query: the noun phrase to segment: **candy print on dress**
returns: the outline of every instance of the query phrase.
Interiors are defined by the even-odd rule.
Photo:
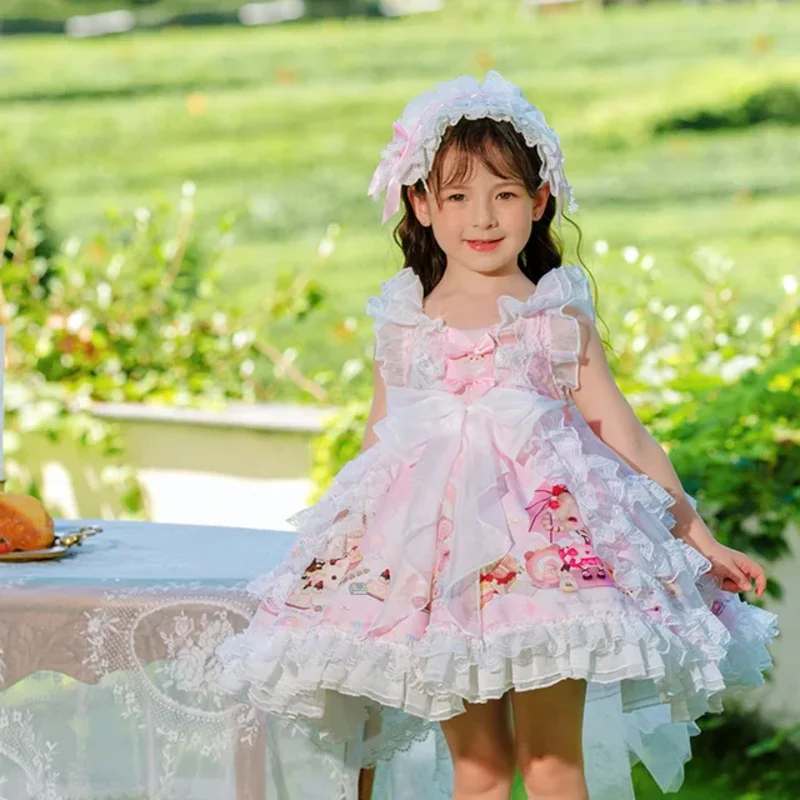
[[[523,569],[519,561],[511,555],[506,555],[480,574],[480,609],[484,608],[492,599],[509,591]]]
[[[600,559],[593,547],[589,534],[579,513],[576,501],[565,485],[544,483],[535,492],[531,501],[526,507],[530,520],[529,533],[539,533],[548,540],[546,546],[525,553],[526,570],[534,585],[540,588],[553,588],[558,586],[563,593],[575,593],[579,588],[606,587],[615,585],[604,562]]]

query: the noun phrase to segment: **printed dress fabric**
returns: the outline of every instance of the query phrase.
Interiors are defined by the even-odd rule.
[[[527,300],[500,296],[498,323],[472,331],[454,328],[424,312],[422,281],[409,267],[399,270],[366,305],[375,322],[376,354],[387,389],[387,414],[374,428],[379,441],[344,466],[319,502],[290,518],[300,535],[288,558],[253,585],[263,599],[248,628],[221,646],[225,685],[268,713],[301,721],[321,752],[330,755],[336,743],[359,742],[358,766],[378,764],[374,798],[450,797],[453,771],[438,722],[460,714],[465,705],[574,678],[588,680],[583,737],[591,798],[631,798],[630,765],[641,759],[664,790],[678,789],[699,715],[722,710],[722,690],[757,687],[772,662],[766,646],[776,634],[776,617],[717,587],[704,556],[671,535],[673,498],[657,483],[634,469],[595,435],[572,402],[569,389],[577,388],[581,330],[576,313],[596,319],[588,280],[580,265],[566,265],[547,271]],[[398,770],[414,753],[416,769]]]

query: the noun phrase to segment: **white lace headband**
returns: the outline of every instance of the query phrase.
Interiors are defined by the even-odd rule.
[[[557,134],[547,124],[542,112],[526,100],[520,88],[492,70],[487,73],[482,84],[470,76],[460,76],[418,96],[409,102],[402,115],[393,125],[394,139],[382,150],[382,157],[369,186],[368,195],[377,201],[382,191],[387,191],[382,218],[384,223],[399,210],[402,185],[411,185],[427,177],[445,130],[463,118],[472,119],[489,118],[500,121],[508,121],[524,138],[529,147],[536,147],[542,163],[540,174],[541,181],[549,183],[551,193],[556,197],[556,222],[561,225],[563,207],[566,202],[570,211],[576,211],[578,207],[563,169],[564,159]]]

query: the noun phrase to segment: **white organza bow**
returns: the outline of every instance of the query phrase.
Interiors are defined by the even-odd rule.
[[[552,409],[563,406],[566,402],[519,389],[496,387],[477,399],[467,400],[465,395],[387,386],[387,414],[373,429],[388,452],[414,465],[412,497],[387,517],[381,536],[383,543],[381,554],[393,572],[385,606],[370,632],[383,633],[429,603],[433,570],[437,560],[437,527],[448,482],[455,481],[453,520],[454,529],[447,566],[439,577],[440,592],[459,625],[469,634],[480,635],[478,572],[504,556],[514,544],[501,501],[505,492],[503,475],[508,471],[500,455],[515,460],[540,417]],[[453,470],[460,454],[460,470]]]

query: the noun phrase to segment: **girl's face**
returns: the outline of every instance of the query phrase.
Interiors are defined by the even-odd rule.
[[[409,196],[417,218],[423,226],[432,227],[434,237],[446,255],[448,266],[454,263],[464,268],[483,273],[504,273],[516,270],[518,256],[528,242],[534,220],[539,218],[543,212],[549,196],[549,186],[545,184],[531,197],[522,181],[514,178],[497,177],[480,159],[473,159],[467,176],[457,182],[445,179],[438,190],[438,197],[433,193],[418,195],[412,190]],[[448,161],[452,154],[448,153],[443,164],[442,175],[448,176]]]

